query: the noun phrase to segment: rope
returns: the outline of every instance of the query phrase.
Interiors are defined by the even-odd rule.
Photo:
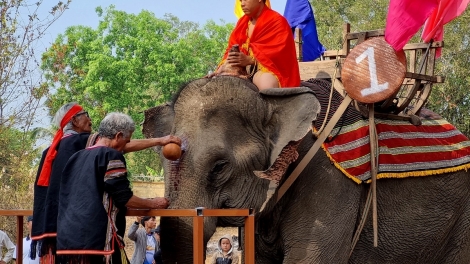
[[[334,85],[338,68],[339,68],[339,58],[340,58],[339,54],[339,50],[337,50],[336,60],[335,65],[335,69],[331,83],[330,95],[325,117],[321,126],[317,131],[312,130],[313,135],[318,138],[318,137],[323,130],[326,124],[331,107],[332,97],[333,97]],[[345,41],[344,39],[343,43],[344,45],[344,41]]]

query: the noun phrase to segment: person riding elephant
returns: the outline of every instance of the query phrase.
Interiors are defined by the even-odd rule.
[[[267,198],[270,180],[258,177],[258,172],[264,172],[276,164],[281,164],[275,172],[279,174],[279,186],[282,185],[316,140],[311,131],[312,123],[320,113],[319,94],[306,87],[291,89],[267,89],[260,92],[250,81],[230,76],[221,76],[213,79],[204,78],[196,80],[183,87],[173,102],[147,110],[143,133],[148,137],[171,134],[182,138],[183,155],[176,161],[161,160],[165,170],[166,195],[172,201],[169,208],[254,208],[256,222],[255,245],[255,263],[470,263],[470,176],[464,166],[451,172],[423,177],[409,177],[401,179],[385,178],[377,181],[378,225],[378,247],[373,246],[372,216],[368,218],[355,246],[352,239],[360,223],[369,188],[367,183],[359,184],[346,177],[333,163],[325,151],[320,149],[279,201],[271,198],[260,211]],[[192,263],[192,219],[171,217],[161,219],[162,256],[165,263]],[[204,241],[208,242],[218,226],[242,226],[245,220],[240,217],[206,217],[204,221]],[[336,148],[344,151],[364,138],[354,138],[354,142]],[[345,126],[351,114],[337,124]],[[404,165],[400,167],[405,173],[409,166]],[[280,193],[276,188],[274,199]],[[462,146],[469,146],[466,140]],[[295,160],[289,167],[284,166]]]
[[[249,77],[258,88],[258,89],[296,87],[300,86],[300,76],[293,34],[291,29],[286,19],[280,14],[266,6],[265,0],[241,0],[241,6],[245,15],[240,18],[231,34],[226,51],[215,73],[208,75],[208,77],[219,75],[235,75],[240,76],[239,70],[234,72],[227,69],[231,67],[238,67],[244,69],[248,66]],[[240,50],[231,50],[234,45]]]

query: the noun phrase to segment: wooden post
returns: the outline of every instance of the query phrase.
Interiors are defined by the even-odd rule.
[[[196,264],[204,264],[204,223],[203,208],[196,208],[197,214],[197,216],[193,217],[193,263]]]
[[[297,58],[299,62],[303,61],[302,52],[302,33],[301,29],[297,28],[295,30],[295,45]]]
[[[255,232],[254,227],[255,229],[254,213],[253,215],[251,208],[250,210],[250,215],[245,218],[245,248],[244,246],[245,252],[245,263],[255,263],[255,238],[254,236]]]
[[[23,258],[22,250],[23,248],[23,219],[24,219],[22,215],[18,215],[17,218],[17,245],[16,243],[17,251],[16,249],[17,256],[13,256],[13,258],[16,258],[16,264],[22,264]]]
[[[349,23],[345,23],[343,26],[343,40],[342,55],[346,56],[347,55],[349,54],[350,46],[350,40],[348,39],[348,35],[350,31],[350,25]]]

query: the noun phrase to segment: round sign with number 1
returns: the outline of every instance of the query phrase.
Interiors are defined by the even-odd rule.
[[[387,43],[383,37],[375,37],[365,41],[353,48],[348,55],[343,66],[341,74],[341,80],[344,86],[345,90],[351,98],[363,103],[373,103],[385,100],[391,96],[395,95],[402,85],[406,71],[406,58],[403,51],[397,52]]]

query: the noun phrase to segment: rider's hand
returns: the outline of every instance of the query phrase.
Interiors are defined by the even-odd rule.
[[[245,67],[249,65],[253,65],[254,63],[254,59],[249,56],[241,52],[229,52],[227,57],[227,61],[230,65],[235,66],[241,67]]]

